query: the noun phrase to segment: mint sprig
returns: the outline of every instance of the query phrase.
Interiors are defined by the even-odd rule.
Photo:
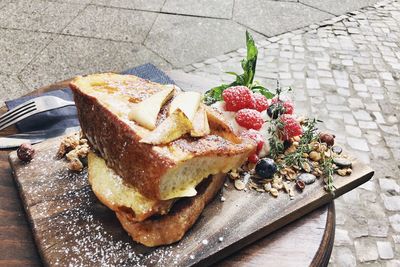
[[[244,73],[240,75],[234,72],[225,72],[236,77],[236,80],[229,84],[223,84],[219,86],[213,88],[206,92],[204,96],[203,102],[208,105],[210,105],[218,101],[222,101],[222,94],[224,90],[230,87],[235,86],[246,86],[254,92],[260,93],[270,100],[275,95],[266,88],[254,81],[255,74],[257,61],[258,51],[253,38],[250,33],[246,30],[246,38],[247,54],[246,58],[241,61],[241,65]]]

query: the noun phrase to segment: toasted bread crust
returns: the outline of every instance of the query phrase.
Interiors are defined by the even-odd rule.
[[[113,97],[115,92],[126,97],[132,98],[128,100],[122,100],[128,103],[133,99],[137,101],[144,98],[147,90],[153,93],[162,89],[162,85],[150,82],[131,75],[102,74],[76,78],[70,85],[73,92],[82,131],[96,150],[98,150],[109,166],[129,184],[135,187],[142,194],[150,199],[163,200],[170,199],[162,196],[160,186],[165,174],[170,170],[179,168],[182,163],[189,160],[194,160],[211,156],[218,157],[219,162],[229,162],[218,172],[225,172],[232,168],[239,167],[255,149],[255,144],[250,142],[235,144],[217,135],[209,135],[203,138],[183,137],[165,146],[155,146],[139,142],[141,138],[134,123],[122,119],[104,105],[97,98],[86,91],[85,86],[91,82],[100,80],[113,81],[118,80],[117,90],[113,87],[109,97]],[[139,96],[132,97],[136,93],[135,82],[140,89]],[[120,82],[129,79],[129,86]],[[110,90],[109,86],[95,90]],[[235,160],[227,161],[235,155]],[[143,90],[144,86],[148,89]]]
[[[122,227],[126,230],[133,240],[150,247],[170,244],[181,240],[185,233],[191,228],[198,218],[207,204],[211,201],[221,188],[225,180],[225,174],[217,174],[212,176],[211,176],[200,184],[197,196],[190,198],[184,198],[180,200],[175,204],[170,212],[166,215],[148,219],[142,222],[136,222],[131,219],[130,214],[122,211],[116,212],[117,217],[121,223]]]

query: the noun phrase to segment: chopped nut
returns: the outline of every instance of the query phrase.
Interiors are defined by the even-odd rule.
[[[308,158],[309,156],[309,154],[305,153],[303,153],[302,156],[304,158]]]
[[[322,158],[321,157],[320,153],[319,153],[315,151],[311,151],[309,155],[309,158],[314,161],[318,161]]]
[[[337,172],[340,176],[346,176],[347,174],[347,169],[338,169]]]
[[[60,146],[58,150],[57,155],[58,158],[62,158],[65,154],[74,149],[80,144],[80,140],[81,134],[78,132],[75,133],[64,138],[61,142]],[[87,141],[85,138],[86,141],[81,141],[83,142],[87,143]]]
[[[289,187],[289,192],[288,193],[290,197],[294,197],[294,191],[290,188]]]
[[[307,162],[303,162],[302,165],[302,169],[307,172],[310,172],[311,171],[311,167],[310,166]]]
[[[291,146],[287,149],[286,148],[285,154],[289,154],[295,152],[296,150],[296,146],[293,145]]]
[[[283,187],[283,183],[280,182],[278,183],[279,182],[275,183],[276,182],[272,183],[272,187],[278,190],[282,189]]]
[[[264,186],[265,191],[268,192],[272,189],[272,187],[270,183],[266,183]]]
[[[270,188],[272,189],[268,192],[270,192],[272,196],[277,197],[278,195],[278,190],[274,188]]]
[[[229,177],[233,180],[237,179],[239,176],[239,174],[235,172],[230,172],[229,175]]]
[[[300,140],[300,136],[295,136],[294,138],[293,136],[293,141],[299,142]]]
[[[286,193],[289,193],[289,185],[285,182],[283,182],[283,188]]]
[[[236,189],[240,191],[244,189],[245,189],[245,184],[240,180],[235,180],[235,183],[234,184]]]
[[[298,147],[299,146],[299,142],[296,141],[291,144],[295,147]]]
[[[68,169],[72,170],[73,171],[81,171],[83,169],[83,165],[81,161],[77,158],[76,158],[72,160],[71,160],[68,165]]]
[[[25,143],[23,144],[21,144],[17,151],[17,155],[20,160],[26,162],[28,162],[32,160],[35,153],[35,149],[33,148],[31,144]]]

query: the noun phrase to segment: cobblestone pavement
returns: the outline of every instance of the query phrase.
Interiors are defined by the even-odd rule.
[[[0,0],[0,106],[2,101],[19,96],[41,86],[78,75],[89,73],[122,70],[151,61],[164,69],[175,68],[237,49],[243,45],[243,32],[247,29],[253,31],[256,40],[282,33],[373,4],[376,0],[225,0],[29,0]]]
[[[274,88],[278,79],[282,86],[292,86],[294,90],[293,96],[298,111],[317,116],[324,121],[323,127],[336,135],[337,142],[342,144],[364,163],[369,164],[376,170],[375,175],[371,181],[348,193],[336,200],[337,224],[334,249],[331,260],[331,266],[353,266],[357,265],[380,266],[400,266],[400,136],[399,132],[400,98],[400,2],[382,2],[376,6],[333,19],[259,42],[260,51],[257,72],[258,80]],[[240,60],[244,57],[246,50],[240,49],[231,53],[188,66],[183,70],[210,78],[231,81],[233,77],[220,74],[224,71],[240,71]]]

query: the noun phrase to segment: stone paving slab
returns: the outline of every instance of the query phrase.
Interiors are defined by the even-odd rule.
[[[77,17],[63,32],[64,33],[78,36],[95,37],[95,38],[108,39],[118,41],[128,41],[134,43],[143,43],[149,31],[157,16],[156,13],[143,12],[125,9],[118,9],[100,6],[89,6],[83,11]]]
[[[212,56],[219,51],[229,51],[237,48],[237,44],[244,44],[244,37],[245,28],[232,21],[207,18],[203,18],[160,14],[157,18],[144,44],[153,51],[154,51],[173,65],[176,66],[182,66],[198,60]],[[204,38],[204,36],[213,36],[213,38]],[[200,47],[207,47],[207,49],[197,49]]]
[[[163,12],[166,12],[178,14],[184,14],[198,16],[210,17],[221,18],[225,18],[230,19],[232,16],[234,1],[232,0],[205,0],[201,1],[197,0],[166,0],[166,1],[162,9]]]
[[[400,4],[396,1],[384,1],[377,5],[345,16],[340,16],[300,30],[287,33],[259,42],[259,59],[256,76],[259,81],[275,88],[272,81],[280,81],[281,86],[291,86],[294,90],[294,98],[297,112],[314,115],[323,120],[321,130],[327,129],[336,135],[336,141],[342,144],[354,157],[375,169],[375,175],[371,181],[335,200],[337,229],[334,248],[331,259],[330,266],[399,266],[400,252],[400,136],[399,132],[400,96]],[[188,72],[211,77],[217,77],[228,82],[232,80],[222,73],[229,70],[240,71],[238,63],[245,54],[245,49],[240,49],[226,55],[196,63],[183,68]]]
[[[124,8],[141,10],[156,11],[160,11],[165,1],[166,0],[92,0],[91,3],[95,5],[101,5],[113,7]]]
[[[21,0],[17,0],[11,2],[0,10],[0,27],[20,29],[36,31],[41,31],[57,33],[61,32],[62,30],[85,6],[80,4],[72,4],[57,2],[52,2],[41,0],[33,0],[29,1]]]
[[[324,1],[318,0],[299,0],[299,2],[300,2],[313,7],[329,13],[337,15],[341,15],[347,13],[347,12],[356,11],[364,7],[373,5],[374,4],[378,2],[378,0],[322,0]]]
[[[1,99],[4,101],[14,99],[18,97],[22,94],[26,94],[30,92],[30,89],[25,86],[19,79],[17,76],[0,74],[0,91],[3,92],[5,97]],[[2,104],[0,100],[0,105]]]
[[[115,42],[115,41],[68,36],[60,36],[42,51],[35,61],[30,63],[18,76],[24,83],[36,88],[79,75],[101,72],[113,71],[113,72],[131,68],[133,64],[143,64],[148,62],[152,62],[163,69],[169,69],[170,65],[142,45],[127,43]]]
[[[38,52],[45,48],[46,46],[55,36],[51,34],[28,32],[30,31],[16,30],[0,29],[0,74],[15,74],[20,72],[30,61],[34,59]]]
[[[259,0],[236,0],[234,10],[233,20],[238,22],[254,30],[267,36],[272,36],[309,25],[313,23],[321,21],[334,16],[332,15],[301,4],[296,2],[279,2]]]

